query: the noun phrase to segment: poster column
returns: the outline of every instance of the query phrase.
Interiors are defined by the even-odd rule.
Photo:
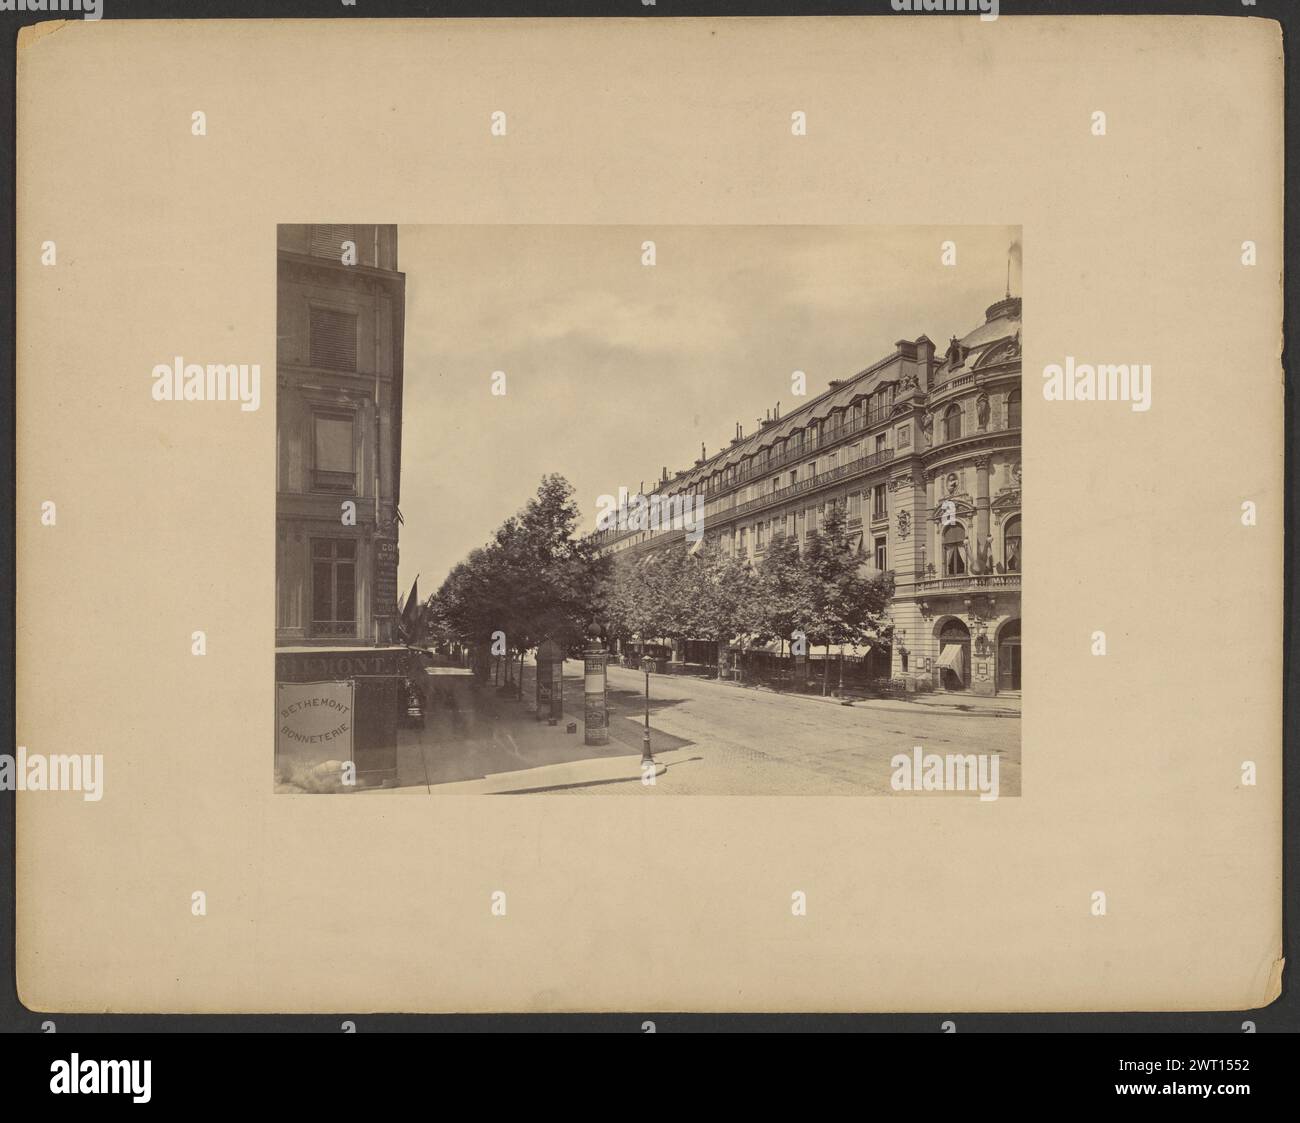
[[[588,642],[584,655],[584,702],[585,744],[597,746],[607,745],[609,741],[606,689],[606,653],[598,634],[588,636]]]

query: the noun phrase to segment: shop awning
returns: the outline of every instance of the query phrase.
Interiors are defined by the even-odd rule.
[[[963,647],[959,645],[948,645],[943,648],[936,662],[937,667],[950,669],[959,677],[963,676],[964,669],[963,652]]]

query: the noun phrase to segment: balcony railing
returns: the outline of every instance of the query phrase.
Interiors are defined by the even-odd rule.
[[[869,470],[878,465],[892,460],[895,451],[891,448],[887,448],[783,488],[773,491],[732,508],[727,508],[716,512],[707,518],[730,520],[755,510],[782,503],[793,497]]]
[[[728,522],[754,511],[781,504],[799,495],[816,490],[847,478],[858,475],[893,459],[894,449],[887,448],[779,490],[760,496],[741,505],[705,515],[705,523]],[[684,530],[679,528],[656,531],[622,531],[613,528],[597,533],[596,542],[602,546],[632,534],[648,533],[649,537],[636,545],[667,544],[673,535],[684,536]],[[857,526],[862,525],[859,517]]]
[[[1021,585],[1021,573],[1017,572],[1001,574],[970,574],[921,579],[914,585],[917,592],[934,593],[964,592],[968,590],[1007,589],[1019,589]]]
[[[313,636],[323,636],[356,638],[357,625],[355,621],[323,621],[313,620],[311,624],[311,632]]]
[[[709,482],[686,493],[703,497],[707,500],[735,489],[747,482],[791,465],[796,465],[848,437],[866,430],[888,420],[892,413],[894,402],[883,407],[863,412],[856,422],[850,421],[822,430],[820,439],[816,443],[806,441],[777,456],[750,463],[729,478]],[[815,481],[801,481],[793,487],[803,490],[856,471],[863,470],[893,457],[893,449],[886,449],[814,477]],[[732,508],[722,508],[709,517],[730,516],[766,505],[776,496],[798,494],[794,489],[786,488]],[[594,534],[594,540],[601,546],[620,540],[630,532],[613,527]]]
[[[707,496],[723,492],[754,478],[798,462],[849,436],[862,432],[885,421],[892,415],[893,403],[885,407],[864,412],[856,422],[850,421],[831,427],[823,428],[818,442],[805,441],[794,447],[789,447],[780,455],[761,458],[740,469],[729,480],[725,478],[716,484],[708,484],[698,492]]]

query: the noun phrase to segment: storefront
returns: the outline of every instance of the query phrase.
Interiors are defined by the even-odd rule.
[[[358,786],[376,786],[395,781],[397,773],[397,730],[406,706],[406,680],[412,671],[410,651],[404,647],[311,647],[281,648],[276,650],[276,727],[277,767],[289,765],[299,769],[331,761],[353,762]],[[284,689],[305,685],[317,688],[309,691]]]

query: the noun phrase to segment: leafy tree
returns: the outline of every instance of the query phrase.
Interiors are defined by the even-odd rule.
[[[732,638],[743,637],[753,630],[753,603],[757,593],[758,583],[753,570],[746,560],[724,555],[719,550],[706,550],[688,559],[683,571],[691,597],[686,604],[686,621],[691,638],[712,640],[718,650],[718,677],[723,673],[723,649]]]
[[[892,632],[885,615],[894,588],[893,573],[877,574],[850,548],[843,504],[831,503],[821,531],[810,535],[802,559],[811,595],[811,611],[805,631],[810,643],[825,644],[827,654],[823,675],[822,694],[827,692],[831,645],[863,643],[884,638]]]
[[[750,613],[751,629],[762,642],[778,639],[784,656],[785,644],[792,641],[795,632],[807,633],[813,617],[813,595],[808,572],[802,563],[798,542],[794,538],[779,534],[773,537],[758,568],[755,594]]]
[[[508,657],[506,682],[511,682],[514,655],[522,665],[524,655],[546,637],[569,649],[579,642],[599,609],[598,596],[608,565],[590,542],[573,536],[579,514],[573,499],[573,488],[561,475],[544,476],[536,493],[517,514],[504,521],[489,543],[453,568],[431,603],[432,618],[439,630],[481,650],[489,650],[495,633],[504,633]],[[483,673],[487,667],[481,658],[476,669]]]

